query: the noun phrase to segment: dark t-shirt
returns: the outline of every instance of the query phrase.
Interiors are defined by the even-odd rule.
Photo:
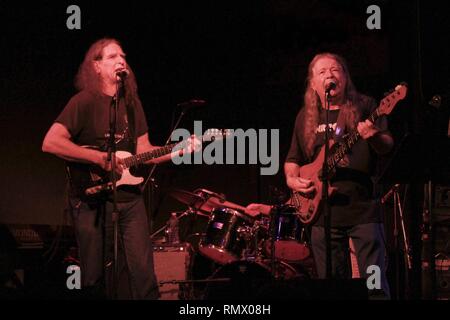
[[[109,134],[109,109],[113,102],[113,98],[104,94],[98,94],[85,90],[83,90],[72,97],[55,121],[65,126],[71,135],[71,140],[76,144],[82,146],[94,146],[102,148],[106,152],[106,145]],[[124,100],[120,98],[118,108],[115,141],[116,139],[117,150],[127,151],[134,154],[134,142],[130,130],[130,124]],[[135,137],[139,137],[146,133],[148,129],[146,120],[141,103],[139,101],[134,107]],[[123,202],[131,200],[141,193],[139,187],[126,187],[122,186],[118,188],[118,201]],[[71,189],[71,196],[79,196],[74,189]]]
[[[331,225],[335,227],[342,227],[365,223],[377,222],[381,222],[381,217],[379,205],[373,198],[373,186],[371,178],[374,170],[374,162],[376,155],[369,145],[367,141],[360,139],[353,147],[344,160],[339,163],[331,182],[332,186],[337,188],[337,192],[334,196],[330,198],[331,210]],[[311,160],[307,157],[302,147],[301,140],[302,139],[301,130],[304,125],[304,109],[300,110],[297,116],[290,149],[285,162],[295,163],[301,166],[309,163],[316,158],[324,142],[325,122],[325,110],[321,107],[319,115],[319,123],[316,129],[316,133],[314,145],[314,153]],[[348,131],[338,118],[340,110],[330,110],[329,119],[330,126],[332,127],[332,137],[335,141],[339,141]],[[373,99],[366,98],[362,100],[365,105],[361,106],[361,110],[368,110],[361,115],[361,121],[366,118],[376,109],[377,105]],[[385,118],[379,118],[375,124],[383,131],[387,131],[387,122]],[[315,225],[323,226],[323,216],[321,213]]]

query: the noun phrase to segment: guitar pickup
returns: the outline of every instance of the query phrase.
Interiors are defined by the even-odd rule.
[[[88,188],[85,190],[85,194],[89,196],[94,195],[101,192],[102,191],[107,191],[111,190],[112,186],[112,184],[111,182],[107,184],[104,184]]]

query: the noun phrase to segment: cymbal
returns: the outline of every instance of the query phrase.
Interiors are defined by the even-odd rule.
[[[191,192],[179,189],[176,189],[169,193],[172,197],[194,209],[209,213],[215,208],[220,207],[227,207],[232,209],[241,211],[245,211],[245,207],[239,205],[229,201],[224,200],[224,198],[215,193],[202,189],[196,193]]]
[[[185,204],[196,211],[200,211],[207,214],[201,214],[198,212],[196,213],[200,215],[208,216],[215,206],[208,202],[208,198],[207,196],[179,189],[176,189],[169,193],[174,198],[180,202]]]
[[[172,191],[171,190],[170,195],[177,200],[191,207],[194,207],[200,203],[205,201],[205,199],[199,195],[198,195],[194,193],[179,189],[176,189]]]

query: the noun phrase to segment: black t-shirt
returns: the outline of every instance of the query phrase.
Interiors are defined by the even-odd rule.
[[[374,162],[376,154],[371,148],[366,140],[360,139],[342,161],[337,166],[335,175],[332,177],[331,185],[337,188],[337,192],[334,196],[330,198],[331,210],[331,225],[335,227],[342,227],[365,223],[377,222],[381,222],[381,217],[379,205],[373,198],[372,183],[371,176],[374,170]],[[297,116],[290,149],[285,162],[295,163],[301,166],[313,161],[306,156],[301,144],[302,138],[301,131],[304,125],[304,109],[301,109]],[[325,110],[321,107],[319,115],[319,123],[315,131],[314,153],[312,159],[316,158],[324,143],[325,123]],[[332,137],[335,141],[339,141],[348,131],[338,118],[340,110],[330,110],[329,117],[329,122],[332,129]],[[374,99],[362,99],[366,105],[361,106],[361,110],[368,110],[361,115],[361,119],[365,119],[377,108]],[[385,118],[379,118],[375,124],[383,131],[387,131],[387,122]],[[320,216],[315,225],[323,226],[323,215],[319,213]]]
[[[85,90],[83,90],[72,97],[55,121],[65,126],[71,135],[71,140],[76,144],[82,146],[94,146],[102,148],[106,151],[105,147],[109,136],[109,120],[110,108],[113,103],[113,97],[103,94],[98,94]],[[130,126],[133,121],[128,121],[128,113],[123,98],[120,98],[118,107],[116,133],[115,137],[117,150],[127,151],[134,154],[134,140],[131,135]],[[140,137],[148,131],[148,127],[141,103],[138,100],[137,103],[133,108],[135,127],[135,137]],[[118,188],[118,202],[124,202],[134,199],[140,192],[139,187],[121,187]],[[75,190],[71,190],[71,196],[78,196]]]

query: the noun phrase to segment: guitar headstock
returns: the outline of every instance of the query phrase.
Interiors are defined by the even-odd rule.
[[[213,141],[221,139],[230,137],[232,134],[232,130],[230,129],[219,129],[214,128],[206,130],[202,137],[204,141]]]
[[[389,115],[397,103],[399,101],[405,98],[408,89],[406,84],[404,83],[403,83],[396,86],[394,91],[382,99],[378,108],[378,114],[381,115]]]

